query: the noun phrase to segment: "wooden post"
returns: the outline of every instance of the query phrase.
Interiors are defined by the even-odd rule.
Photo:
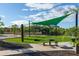
[[[21,37],[23,43],[24,41],[24,33],[23,28],[23,24],[21,24]]]

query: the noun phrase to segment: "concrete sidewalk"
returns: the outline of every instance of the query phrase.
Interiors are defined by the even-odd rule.
[[[58,50],[61,51],[63,50],[68,51],[66,50],[70,51],[74,51],[76,49],[64,49],[59,47],[53,46],[44,46],[41,44],[29,44],[34,48],[21,49],[8,50],[6,50],[0,51],[0,56],[11,55],[18,54],[29,53],[41,51],[56,51]],[[74,48],[75,48],[75,47],[74,46]]]
[[[6,50],[0,51],[0,56],[12,55],[17,54],[26,53],[30,53],[35,52],[29,49],[18,49],[16,50]]]

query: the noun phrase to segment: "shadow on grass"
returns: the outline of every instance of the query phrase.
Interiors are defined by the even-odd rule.
[[[22,44],[12,43],[1,41],[0,42],[0,47],[6,50],[9,49],[13,50],[16,49],[20,49],[27,48],[31,48],[33,47],[28,44]]]

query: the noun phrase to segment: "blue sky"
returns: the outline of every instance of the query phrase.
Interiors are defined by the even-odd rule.
[[[31,20],[33,22],[37,22],[46,20],[57,17],[61,16],[65,14],[65,12],[69,11],[69,13],[73,12],[70,10],[75,9],[77,9],[79,6],[79,4],[77,3],[69,3],[71,4],[65,3],[60,4],[62,3],[58,4],[60,3],[56,4],[52,3],[30,3],[32,4],[28,3],[0,3],[0,16],[2,20],[3,21],[5,26],[12,26],[10,25],[15,24],[20,25],[21,23],[26,24],[27,27],[28,23],[28,20]],[[58,26],[65,28],[67,28],[75,26],[75,22],[74,24],[75,20],[75,13],[71,15],[58,24]]]

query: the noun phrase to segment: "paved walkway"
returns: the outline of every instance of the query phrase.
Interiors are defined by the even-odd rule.
[[[26,53],[35,52],[29,49],[17,49],[15,50],[8,50],[0,51],[0,56],[11,55],[17,54]]]
[[[5,38],[10,38],[21,37],[21,35],[17,35],[11,34],[2,34],[2,36],[0,36],[0,40],[7,39]]]
[[[56,51],[58,50],[63,51],[61,50],[68,51],[66,50],[70,51],[68,50],[73,51],[75,50],[75,48],[73,49],[64,49],[59,47],[53,46],[44,46],[41,44],[29,44],[34,48],[21,49],[8,50],[6,50],[0,51],[0,55],[11,55],[18,54],[27,53],[40,51]]]

